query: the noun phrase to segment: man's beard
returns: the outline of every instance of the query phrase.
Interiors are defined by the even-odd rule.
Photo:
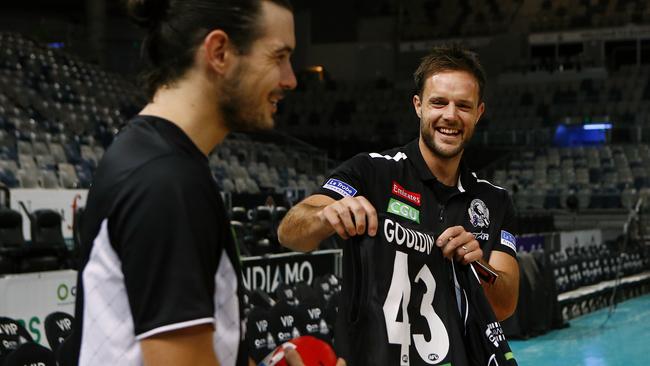
[[[436,144],[434,135],[436,131],[432,125],[428,131],[425,126],[425,122],[421,119],[420,126],[420,134],[424,143],[434,155],[440,158],[446,159],[450,159],[457,156],[463,152],[469,138],[463,139],[461,144],[456,148],[450,151],[442,149],[441,147]]]
[[[237,66],[230,78],[224,80],[221,90],[220,99],[218,103],[218,107],[223,117],[224,123],[228,130],[234,132],[252,132],[272,127],[264,123],[265,116],[261,105],[251,105],[251,100],[255,99],[252,90],[243,83],[243,76],[248,69],[241,64]]]

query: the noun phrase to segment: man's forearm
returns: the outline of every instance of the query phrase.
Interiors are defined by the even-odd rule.
[[[282,221],[278,229],[278,240],[283,246],[296,251],[307,252],[317,249],[320,243],[325,239],[333,234],[334,230],[319,219],[318,214],[323,206],[316,206],[303,202],[293,207],[287,214]]]
[[[498,320],[501,321],[505,320],[513,314],[516,308],[518,298],[519,284],[519,280],[518,276],[513,276],[506,272],[497,270],[490,266],[498,275],[498,279],[492,284],[490,284],[483,282],[483,287],[487,298],[493,309]],[[487,264],[484,260],[482,264]]]

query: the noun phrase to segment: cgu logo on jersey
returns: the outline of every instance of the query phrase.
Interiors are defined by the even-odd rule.
[[[397,182],[393,181],[392,184],[392,193],[397,196],[405,199],[409,201],[418,206],[422,205],[421,204],[421,194],[419,193],[411,192],[405,189]]]
[[[392,198],[390,198],[387,210],[387,212],[392,213],[407,219],[415,222],[419,224],[420,223],[419,212],[418,210],[414,208],[407,204],[401,202]]]
[[[469,216],[471,224],[475,227],[487,228],[490,224],[489,215],[489,210],[486,205],[481,199],[475,199],[471,201],[468,211]]]

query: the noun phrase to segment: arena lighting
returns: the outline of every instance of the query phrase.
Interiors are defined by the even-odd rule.
[[[49,48],[58,49],[64,48],[65,45],[64,42],[50,42],[52,43],[48,43],[47,45]]]
[[[603,144],[607,142],[607,131],[612,129],[612,123],[596,123],[574,124],[564,124],[560,123],[556,127],[554,138],[554,145],[563,147],[574,146],[586,146]]]
[[[600,130],[611,129],[612,127],[613,126],[609,123],[601,123],[599,124],[584,124],[583,127],[584,130]]]

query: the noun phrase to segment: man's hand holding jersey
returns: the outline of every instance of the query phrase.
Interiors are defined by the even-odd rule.
[[[324,225],[329,225],[341,238],[346,239],[358,235],[362,235],[366,233],[370,236],[375,236],[378,228],[378,220],[376,210],[368,200],[362,196],[345,197],[327,205],[318,212],[318,217]]]
[[[440,234],[436,240],[436,245],[441,248],[443,255],[447,258],[452,259],[452,258],[464,264],[468,264],[475,261],[480,260],[483,256],[483,252],[478,242],[475,237],[471,232],[467,232],[462,226],[454,226],[446,229]]]

